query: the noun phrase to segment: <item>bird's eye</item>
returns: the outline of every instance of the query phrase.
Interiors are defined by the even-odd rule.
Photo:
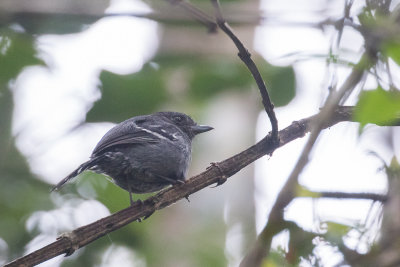
[[[144,119],[140,119],[136,121],[136,124],[139,125],[144,123],[147,121]]]

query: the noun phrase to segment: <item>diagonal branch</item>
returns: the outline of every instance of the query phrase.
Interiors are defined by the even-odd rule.
[[[294,168],[282,189],[281,189],[268,217],[268,221],[249,253],[245,256],[240,265],[241,267],[254,266],[260,266],[264,258],[268,255],[273,236],[278,233],[274,230],[283,220],[283,215],[285,207],[294,199],[296,186],[298,185],[298,178],[303,169],[308,163],[310,154],[317,139],[322,131],[325,127],[327,121],[331,121],[335,116],[335,111],[338,105],[356,86],[362,79],[364,75],[364,70],[368,68],[372,62],[369,61],[367,55],[363,55],[359,63],[353,68],[351,73],[338,91],[331,91],[331,93],[328,97],[324,106],[321,111],[313,122],[311,133],[309,138]]]
[[[271,153],[280,147],[298,138],[304,137],[306,133],[310,132],[313,124],[319,115],[318,114],[292,123],[292,124],[279,132],[279,144],[275,143],[270,134],[265,137],[256,144],[241,152],[227,159],[209,167],[207,170],[198,175],[191,178],[181,185],[174,186],[155,195],[145,200],[143,204],[137,204],[106,217],[95,222],[76,229],[69,233],[61,235],[56,241],[44,247],[5,265],[6,267],[17,266],[33,266],[62,254],[70,255],[77,249],[83,247],[101,237],[126,225],[134,221],[149,217],[153,213],[166,207],[190,195],[207,187],[212,184],[221,182],[221,179],[225,179],[230,177],[251,163],[263,156]],[[333,115],[330,120],[324,122],[323,129],[332,126],[342,121],[350,121],[353,113],[353,107],[339,107],[333,111]]]
[[[249,51],[235,34],[228,24],[223,18],[219,2],[219,0],[211,0],[214,7],[217,24],[220,29],[225,32],[239,50],[238,56],[245,64],[251,73],[256,82],[260,92],[265,110],[270,120],[272,128],[272,140],[277,140],[278,136],[278,122],[274,110],[274,106],[270,98],[264,81],[256,65],[252,59]]]

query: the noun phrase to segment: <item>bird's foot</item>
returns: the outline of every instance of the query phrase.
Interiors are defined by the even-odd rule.
[[[138,205],[139,206],[143,205],[143,201],[141,199],[137,199],[135,202],[133,199],[132,194],[133,193],[129,192],[130,204],[131,207],[134,206]]]
[[[227,177],[222,170],[219,164],[220,163],[212,162],[209,164],[212,166],[207,167],[207,170],[213,168],[213,167],[217,168],[220,173],[220,177],[219,177],[217,182],[215,186],[211,188],[214,188],[221,185],[227,181]]]
[[[74,232],[66,232],[68,233],[64,233],[57,237],[57,241],[58,240],[65,238],[70,242],[70,246],[67,251],[65,255],[65,257],[72,255],[75,251],[79,249],[78,238]]]
[[[185,198],[188,202],[190,202],[189,195],[186,195]]]

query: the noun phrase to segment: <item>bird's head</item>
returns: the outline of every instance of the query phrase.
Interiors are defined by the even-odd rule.
[[[190,139],[192,139],[198,134],[209,131],[213,129],[213,127],[202,125],[197,124],[191,117],[185,114],[177,112],[158,112],[157,115],[162,116],[173,124],[180,128],[183,132],[187,134]]]

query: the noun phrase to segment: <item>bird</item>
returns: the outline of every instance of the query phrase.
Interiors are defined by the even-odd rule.
[[[191,159],[191,144],[194,137],[199,134],[212,130],[210,126],[197,124],[190,116],[179,112],[166,111],[145,115],[135,116],[120,123],[109,130],[101,139],[95,147],[88,161],[83,163],[71,173],[54,186],[51,191],[58,191],[70,180],[87,170],[107,175],[116,185],[129,192],[131,206],[135,203],[132,197],[133,193],[138,194],[156,192],[170,185],[184,183]]]

